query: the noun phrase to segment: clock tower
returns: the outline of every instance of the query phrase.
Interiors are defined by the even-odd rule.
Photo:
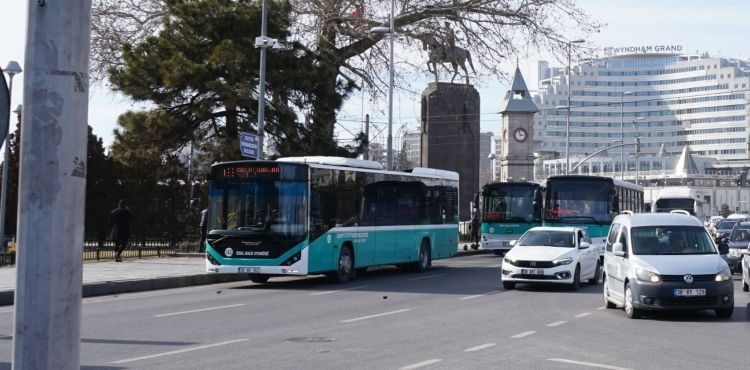
[[[517,66],[511,88],[506,94],[501,106],[502,122],[502,149],[499,156],[500,176],[500,181],[508,181],[510,177],[514,182],[522,179],[533,180],[534,157],[533,148],[534,129],[533,124],[534,114],[539,111],[532,99],[526,85],[519,68]]]

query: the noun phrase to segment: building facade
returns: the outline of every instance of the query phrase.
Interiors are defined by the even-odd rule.
[[[567,114],[570,113],[569,136],[570,165],[620,139],[626,144],[623,149],[613,149],[601,154],[610,158],[605,162],[614,167],[613,172],[628,170],[627,159],[636,154],[636,137],[640,137],[639,156],[656,155],[663,146],[667,155],[676,156],[687,146],[694,155],[726,160],[745,160],[749,158],[748,149],[750,62],[746,60],[679,53],[680,47],[662,47],[612,48],[604,52],[610,56],[574,66],[569,77],[565,75],[565,68],[552,68],[545,62],[539,62],[539,94],[534,99],[541,111],[535,118],[535,128],[539,134],[539,143],[534,152],[557,152],[560,158],[565,159]],[[564,109],[568,102],[568,84],[570,84],[570,110]],[[636,167],[632,158],[630,167]]]

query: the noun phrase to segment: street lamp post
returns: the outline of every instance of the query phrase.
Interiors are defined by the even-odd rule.
[[[624,96],[632,95],[632,92],[628,91],[621,94],[621,116],[621,140],[624,144]],[[621,179],[624,179],[624,175],[623,168],[625,166],[624,157],[624,145],[621,149],[621,154],[620,163],[621,161],[620,175]]]
[[[8,171],[10,155],[9,146],[9,139],[10,127],[8,127],[7,134],[4,141],[4,159],[2,175],[2,192],[0,196],[0,249],[3,249],[5,245],[5,214],[7,198]],[[3,71],[9,76],[9,96],[12,101],[13,78],[17,74],[22,73],[22,69],[17,61],[9,61]]]
[[[566,121],[566,163],[566,167],[565,171],[567,175],[570,171],[569,148],[569,133],[570,119],[571,97],[571,52],[572,44],[584,43],[586,41],[580,38],[579,40],[567,41],[567,54],[568,58],[567,69],[567,98]]]
[[[395,28],[394,24],[395,4],[395,0],[391,0],[391,4],[389,20],[389,27],[373,27],[369,32],[376,33],[389,33],[389,96],[388,117],[388,126],[387,149],[387,170],[393,170],[392,135],[393,100],[394,72],[394,44]]]
[[[492,170],[491,179],[494,181],[496,179],[496,175],[495,164],[496,154],[493,152],[491,152],[488,156],[491,162],[491,172]]]
[[[639,159],[640,143],[640,138],[638,134],[638,126],[639,122],[644,120],[644,117],[639,117],[632,121],[635,131],[635,150],[636,172],[636,185],[639,185],[639,171],[640,163]]]

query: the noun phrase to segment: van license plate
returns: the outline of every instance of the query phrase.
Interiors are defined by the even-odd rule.
[[[260,268],[258,267],[239,267],[238,270],[239,273],[260,273]]]
[[[706,290],[704,289],[674,289],[674,296],[705,296],[706,294]]]
[[[521,274],[528,275],[544,275],[544,270],[540,269],[521,269]]]

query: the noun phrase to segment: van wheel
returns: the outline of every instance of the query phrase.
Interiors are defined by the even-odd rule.
[[[600,264],[597,262],[594,275],[591,279],[587,280],[590,285],[594,285],[598,284],[600,273]]]
[[[641,316],[640,310],[639,310],[634,307],[633,300],[632,290],[628,283],[625,287],[625,312],[628,318],[633,319],[639,319]]]
[[[575,291],[579,290],[580,286],[580,265],[576,265],[576,269],[575,269],[573,281],[570,286],[571,290]]]
[[[603,279],[603,294],[605,307],[608,309],[613,309],[617,307],[614,303],[610,302],[608,298],[608,285],[606,275],[604,275],[602,281]]]
[[[353,276],[354,268],[353,259],[350,248],[347,246],[342,246],[337,266],[337,270],[335,274],[335,280],[339,283],[345,283],[351,280]]]
[[[270,276],[268,275],[260,275],[252,274],[254,275],[250,275],[249,279],[254,283],[263,284],[261,283],[266,283],[269,279]]]
[[[726,319],[731,317],[733,313],[734,307],[732,306],[733,307],[726,308],[716,309],[716,314],[718,318]]]

